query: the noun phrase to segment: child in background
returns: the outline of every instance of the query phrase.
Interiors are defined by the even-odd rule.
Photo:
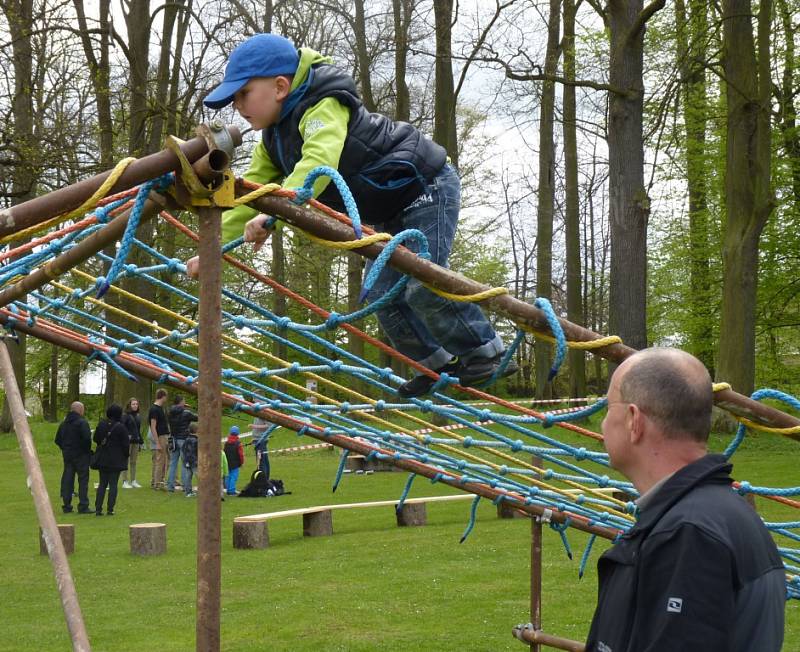
[[[222,501],[224,501],[224,497],[226,492],[227,480],[229,472],[227,457],[225,454],[224,450],[220,452],[221,456],[221,489]]]
[[[197,475],[198,453],[198,437],[197,439],[198,426],[197,422],[191,422],[188,427],[189,432],[183,446],[183,452],[184,468],[182,472],[182,482],[186,498],[197,496],[193,490],[193,475]]]
[[[244,463],[244,453],[242,445],[239,438],[239,427],[234,425],[230,427],[229,435],[224,446],[224,452],[227,459],[229,470],[227,476],[226,490],[228,495],[236,495],[236,486],[238,479],[240,469]]]

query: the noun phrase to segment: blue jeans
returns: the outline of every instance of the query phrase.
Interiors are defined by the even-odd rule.
[[[226,491],[228,495],[236,495],[236,486],[238,479],[241,467],[239,467],[230,470],[228,476],[226,476]]]
[[[190,477],[187,481],[188,474],[183,457],[183,446],[186,439],[175,439],[175,450],[170,452],[170,456],[167,486],[168,491],[174,491],[178,463],[181,462],[181,482],[185,489],[187,482],[191,482]]]
[[[491,358],[505,350],[503,343],[477,305],[450,301],[426,289],[419,280],[411,278],[403,294],[375,314],[396,350],[434,370],[444,365],[454,356]],[[446,268],[456,230],[460,206],[460,181],[454,169],[448,163],[428,185],[425,191],[395,219],[384,225],[375,225],[377,231],[387,231],[394,234],[406,229],[417,229],[424,233],[427,239],[432,262]],[[371,303],[387,293],[403,275],[388,266],[383,269],[366,298]],[[408,243],[408,248],[418,251],[416,243]],[[365,270],[365,276],[373,264],[369,261]]]

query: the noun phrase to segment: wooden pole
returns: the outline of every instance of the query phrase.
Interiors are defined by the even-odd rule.
[[[130,208],[108,224],[74,246],[30,273],[18,282],[0,291],[0,306],[4,306],[43,286],[53,279],[57,279],[69,270],[92,257],[99,251],[122,237],[127,226],[130,215]],[[142,223],[151,219],[167,206],[163,197],[155,192],[150,194],[143,207],[140,219]]]
[[[197,652],[218,652],[220,648],[221,531],[220,439],[221,405],[221,208],[200,208],[200,239],[198,252],[203,264],[200,268],[198,386],[197,390],[199,409],[199,458],[198,462],[199,480],[198,504],[196,645]]]
[[[542,587],[542,517],[531,517],[531,577],[530,614],[531,622],[535,630],[541,629]],[[533,455],[532,464],[537,468],[542,468],[542,458]],[[540,645],[534,641],[530,641],[530,648],[532,652],[540,652]]]
[[[85,201],[95,193],[110,175],[110,169],[92,177],[8,208],[0,210],[0,237],[7,236],[79,207]],[[176,154],[168,148],[162,151],[132,162],[109,191],[109,195],[128,189],[168,172],[180,169],[180,162]],[[190,163],[195,162],[209,152],[208,144],[203,136],[198,136],[181,144],[180,148]],[[241,133],[237,127],[229,125],[225,128],[234,147],[241,144]]]
[[[79,652],[90,652],[91,649],[70,568],[52,508],[25,411],[19,388],[17,384],[6,342],[0,343],[0,372],[7,400],[11,411],[15,430],[29,480],[38,519],[54,570],[55,577],[74,651]]]

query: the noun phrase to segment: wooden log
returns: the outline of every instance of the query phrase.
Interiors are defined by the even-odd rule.
[[[129,527],[131,553],[142,556],[152,556],[166,554],[167,542],[166,524],[162,523],[142,523],[140,524],[131,524]]]
[[[58,531],[66,554],[72,554],[74,550],[75,539],[74,524],[58,524]],[[47,555],[48,552],[43,533],[43,530],[40,526],[39,531],[39,535],[40,555]]]
[[[303,514],[303,536],[311,537],[320,536],[329,536],[333,534],[332,517],[332,510],[323,510]]]
[[[263,549],[269,547],[269,541],[268,528],[266,520],[249,521],[245,520],[241,520],[236,518],[233,524],[233,545],[234,549]]]
[[[523,518],[528,517],[526,513],[518,509],[511,503],[504,501],[497,504],[497,512],[498,518],[505,519]]]
[[[349,455],[346,460],[346,469],[353,472],[363,470],[365,465],[365,457],[362,455]]]
[[[413,503],[411,504],[405,503],[399,510],[395,510],[397,522],[397,526],[423,526],[427,524],[426,503]]]

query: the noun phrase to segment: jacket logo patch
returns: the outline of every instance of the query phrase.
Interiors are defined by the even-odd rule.
[[[667,603],[667,612],[676,613],[681,613],[682,609],[682,598],[669,597]]]
[[[597,648],[598,652],[613,652],[612,648],[607,645],[601,641],[598,641]]]
[[[317,119],[309,120],[305,126],[304,138],[310,138],[314,134],[325,126],[325,124],[321,120]]]

